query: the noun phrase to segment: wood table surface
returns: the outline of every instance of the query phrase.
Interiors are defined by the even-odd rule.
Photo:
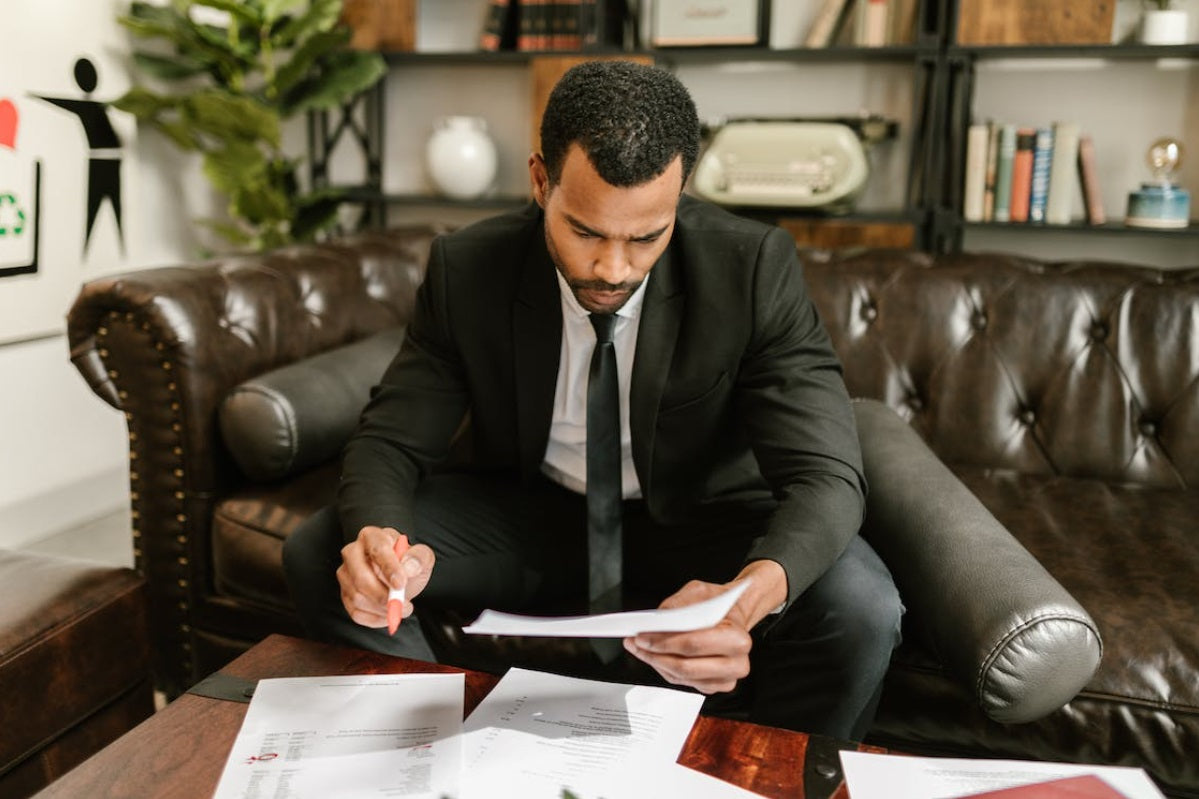
[[[208,799],[213,794],[249,704],[187,693],[43,790],[37,799],[118,799]],[[773,799],[846,799],[837,752],[843,749],[885,750],[748,723],[704,716],[698,717],[678,762]],[[276,635],[272,635],[223,668],[219,674],[245,681],[281,677],[424,672],[465,673],[465,711],[468,715],[500,679],[494,675]]]

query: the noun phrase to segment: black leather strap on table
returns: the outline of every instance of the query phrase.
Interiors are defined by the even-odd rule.
[[[213,673],[188,689],[187,693],[219,700],[247,703],[251,701],[258,681],[232,676],[219,671]]]

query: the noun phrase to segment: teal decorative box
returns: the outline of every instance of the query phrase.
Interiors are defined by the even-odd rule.
[[[1128,207],[1125,223],[1129,226],[1151,228],[1185,228],[1189,225],[1190,211],[1190,194],[1188,190],[1168,184],[1143,183],[1141,189],[1128,193]]]

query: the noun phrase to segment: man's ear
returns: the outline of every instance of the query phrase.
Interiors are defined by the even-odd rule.
[[[528,163],[533,198],[542,209],[544,209],[550,191],[548,171],[540,153],[535,152],[530,155]]]

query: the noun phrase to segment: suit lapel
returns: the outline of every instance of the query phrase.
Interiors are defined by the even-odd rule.
[[[684,302],[683,281],[674,264],[673,242],[654,266],[647,285],[636,344],[630,395],[630,426],[633,456],[643,497],[650,494],[651,469],[657,414],[677,341]]]
[[[522,475],[527,479],[538,473],[546,449],[552,416],[562,337],[561,302],[553,264],[546,249],[542,229],[538,224],[526,257],[513,309],[514,372],[516,384],[518,437]]]

